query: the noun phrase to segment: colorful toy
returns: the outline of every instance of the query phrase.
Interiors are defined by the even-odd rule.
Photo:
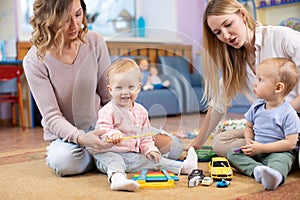
[[[228,187],[230,183],[231,182],[224,179],[221,180],[216,182],[216,186],[219,187],[223,187],[221,188]]]
[[[214,180],[210,177],[204,177],[202,181],[202,185],[207,186],[208,186],[212,185],[213,181]]]
[[[204,146],[199,150],[195,150],[198,157],[198,162],[207,162],[211,161],[211,159],[212,157],[216,157],[217,156],[215,152],[213,150],[211,146]]]
[[[230,166],[229,162],[226,158],[222,157],[213,157],[209,163],[209,171],[211,178],[216,179],[227,179],[231,180],[233,177],[233,172]]]
[[[196,176],[189,178],[188,183],[188,187],[193,187],[198,186],[201,181],[200,182],[200,177],[199,176]]]
[[[199,169],[194,169],[188,176],[188,187],[194,187],[198,185],[199,185],[200,181],[201,183],[202,181],[205,176],[203,173],[203,170]]]
[[[140,186],[140,188],[168,188],[175,187],[175,181],[177,181],[179,180],[178,176],[177,176],[172,173],[166,171],[168,170],[164,169],[161,169],[161,171],[148,171],[146,168],[139,173],[135,174],[132,180],[134,180],[138,182]]]

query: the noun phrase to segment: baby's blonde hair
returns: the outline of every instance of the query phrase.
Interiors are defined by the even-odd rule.
[[[112,63],[108,70],[107,77],[108,84],[110,84],[110,80],[111,76],[115,73],[123,73],[128,72],[132,70],[136,70],[138,72],[139,76],[139,80],[140,82],[142,78],[142,74],[139,67],[135,61],[131,59],[127,58],[122,58],[117,60]]]
[[[288,58],[268,58],[261,62],[260,65],[268,65],[271,67],[273,66],[277,68],[278,70],[278,78],[279,82],[282,82],[285,86],[284,93],[283,91],[284,96],[288,95],[296,85],[298,83],[299,75],[299,70],[295,63],[295,62]]]

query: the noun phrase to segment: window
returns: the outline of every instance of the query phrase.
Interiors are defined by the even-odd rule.
[[[120,34],[127,36],[135,36],[134,28],[135,30],[135,11],[136,13],[135,4],[135,0],[85,0],[87,8],[87,15],[89,23],[89,28],[95,31],[104,36],[114,36]],[[21,28],[23,32],[31,32],[32,28],[29,22],[30,18],[33,13],[33,4],[34,0],[20,0],[20,4],[22,16]]]

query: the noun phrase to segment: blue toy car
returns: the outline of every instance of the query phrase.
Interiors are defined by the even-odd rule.
[[[228,187],[230,183],[231,182],[224,179],[221,180],[216,182],[216,186],[219,187]]]

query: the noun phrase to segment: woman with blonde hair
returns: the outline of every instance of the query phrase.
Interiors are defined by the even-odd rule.
[[[44,131],[44,139],[51,142],[47,148],[47,164],[60,176],[79,174],[85,172],[94,167],[93,159],[85,147],[89,147],[96,152],[111,145],[101,141],[99,137],[100,131],[94,129],[97,118],[97,110],[111,100],[111,96],[106,86],[106,75],[110,62],[109,56],[106,44],[103,38],[98,34],[87,29],[86,6],[83,0],[35,0],[33,7],[33,16],[30,21],[33,28],[31,40],[32,47],[28,52],[23,61],[24,70],[32,93],[36,103],[42,116],[42,124]]]
[[[253,18],[241,4],[236,0],[210,0],[203,15],[203,70],[205,85],[205,96],[209,101],[209,107],[203,123],[198,135],[193,141],[191,145],[198,149],[205,143],[208,137],[214,130],[217,125],[225,114],[233,99],[238,93],[242,93],[248,99],[250,103],[254,103],[255,97],[254,93],[251,88],[255,80],[255,72],[256,66],[266,58],[275,57],[280,57],[291,58],[299,68],[300,64],[300,33],[287,27],[277,26],[263,26],[255,22]],[[235,130],[221,133],[215,136],[213,147],[215,152],[221,156],[225,156],[230,148],[235,147],[239,147],[245,145],[245,140],[243,134],[243,130]],[[287,95],[286,99],[299,114],[300,110],[300,84],[299,81],[295,88]]]

